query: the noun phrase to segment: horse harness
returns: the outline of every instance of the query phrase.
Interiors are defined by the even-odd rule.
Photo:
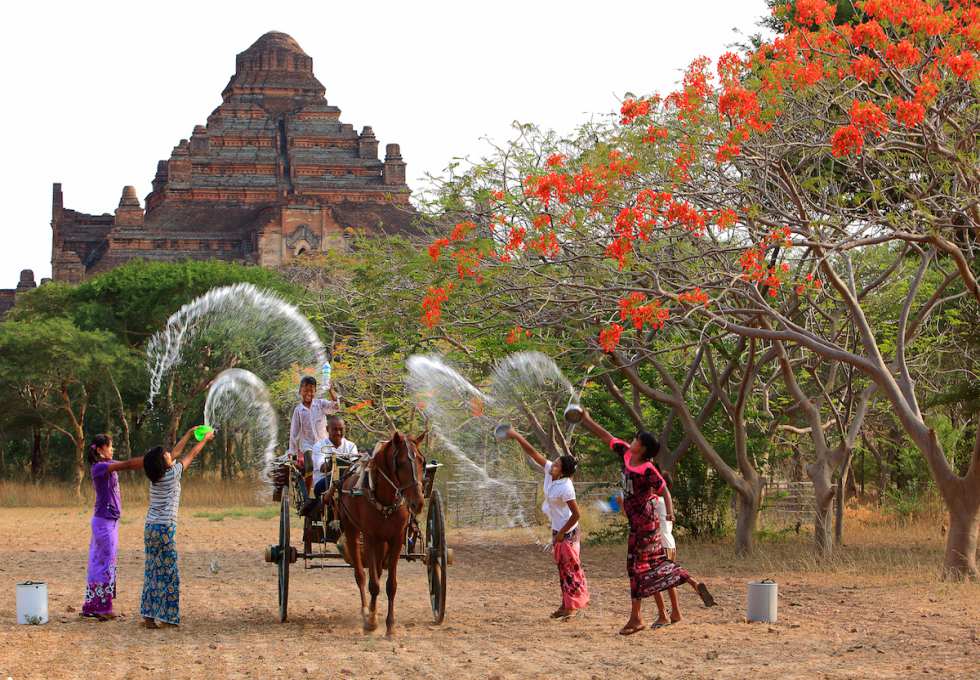
[[[367,476],[367,485],[363,490],[368,501],[386,520],[407,502],[403,491],[418,485],[418,480],[415,462],[415,453],[411,446],[407,446],[407,454],[412,480],[408,485],[400,486],[386,474],[384,470],[377,466],[366,468]],[[375,471],[391,486],[395,494],[394,502],[386,505],[379,501],[375,493],[375,486],[373,474]],[[376,445],[373,451],[371,459],[381,451],[392,440],[386,440]],[[392,459],[393,475],[397,476],[398,464],[397,449]],[[341,494],[352,495],[351,491],[340,489]],[[352,474],[353,470],[349,470],[346,476]],[[369,465],[370,461],[366,461],[364,465]]]

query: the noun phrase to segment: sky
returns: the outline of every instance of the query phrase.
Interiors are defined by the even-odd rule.
[[[698,55],[716,57],[745,35],[758,31],[757,22],[767,11],[764,0],[504,1],[486,3],[427,1],[256,1],[56,2],[3,2],[0,21],[7,28],[0,44],[5,88],[2,121],[4,155],[0,168],[1,233],[0,288],[15,287],[21,269],[34,269],[37,280],[50,275],[52,182],[62,182],[66,207],[93,214],[115,211],[124,185],[134,185],[142,203],[158,163],[220,104],[220,93],[234,72],[235,56],[272,29],[290,34],[313,60],[315,76],[325,85],[327,101],[342,110],[341,120],[358,128],[371,124],[381,144],[400,143],[411,188],[421,189],[427,173],[438,174],[455,158],[480,158],[490,140],[506,141],[516,120],[567,133],[593,116],[617,110],[624,93],[666,92],[677,83],[685,66]]]

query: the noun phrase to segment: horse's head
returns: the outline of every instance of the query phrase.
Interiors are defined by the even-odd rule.
[[[396,493],[403,495],[411,511],[415,514],[420,513],[424,504],[423,485],[425,460],[419,449],[419,445],[425,437],[425,433],[414,438],[395,431],[392,436],[375,455],[373,461],[375,469],[390,477],[389,482],[395,489]]]

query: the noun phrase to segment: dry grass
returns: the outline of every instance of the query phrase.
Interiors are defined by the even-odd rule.
[[[710,540],[695,540],[678,532],[679,561],[696,566],[701,573],[753,577],[790,572],[801,574],[835,574],[860,578],[872,575],[908,582],[918,579],[936,581],[942,560],[944,537],[940,531],[944,514],[938,503],[930,503],[915,521],[904,520],[873,506],[850,506],[846,512],[844,545],[830,558],[820,558],[813,549],[812,527],[804,525],[797,534],[793,528],[763,530],[757,534],[754,554],[744,558],[735,558],[732,537]],[[278,510],[271,508],[266,488],[253,481],[238,480],[230,481],[195,477],[184,480],[181,503],[183,507],[219,509],[211,512],[199,512],[194,515],[214,521],[241,517],[272,517]],[[70,507],[88,509],[93,502],[91,486],[84,486],[82,499],[78,499],[70,485],[0,481],[0,507]],[[581,527],[586,540],[624,518],[600,512],[593,505],[582,505]],[[148,499],[148,483],[135,476],[120,480],[124,506],[145,506]],[[530,530],[543,542],[548,541],[546,526],[509,531],[526,536]]]
[[[871,575],[901,582],[912,582],[919,579],[934,581],[940,576],[945,540],[942,530],[944,515],[938,503],[928,503],[919,517],[913,520],[899,518],[875,506],[853,505],[845,510],[844,543],[829,559],[821,557],[815,552],[812,526],[802,525],[798,534],[793,526],[777,530],[765,529],[756,533],[754,553],[746,557],[735,557],[733,538],[729,536],[719,539],[697,540],[677,531],[679,562],[695,565],[706,574],[722,574],[757,578],[788,572],[800,574],[834,574],[863,579]],[[581,526],[586,540],[624,518],[601,513],[592,508],[583,508]]]
[[[246,480],[223,480],[192,477],[182,481],[181,506],[222,508],[265,505],[269,502],[265,487],[257,482]],[[94,501],[94,495],[90,483],[83,484],[81,499],[76,495],[71,485],[51,483],[37,485],[27,482],[0,481],[0,507],[90,507]],[[124,505],[145,505],[148,500],[148,482],[141,476],[132,475],[120,478],[120,489]]]

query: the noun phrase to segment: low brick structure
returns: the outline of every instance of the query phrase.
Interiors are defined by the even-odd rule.
[[[52,268],[54,280],[76,282],[135,258],[174,261],[184,259],[220,259],[269,266],[281,265],[304,253],[345,247],[355,235],[414,231],[416,214],[409,202],[406,167],[397,144],[387,144],[383,161],[378,154],[378,140],[369,125],[359,131],[340,121],[340,109],[327,103],[324,86],[314,77],[312,60],[289,35],[270,31],[237,56],[235,73],[222,93],[222,104],[172,150],[170,158],[159,162],[144,209],[132,187],[126,186],[114,214],[90,215],[65,208],[61,184],[54,184],[52,206]]]
[[[21,270],[17,286],[13,289],[0,289],[0,319],[15,305],[17,296],[33,289],[37,287],[34,272],[29,269]]]

